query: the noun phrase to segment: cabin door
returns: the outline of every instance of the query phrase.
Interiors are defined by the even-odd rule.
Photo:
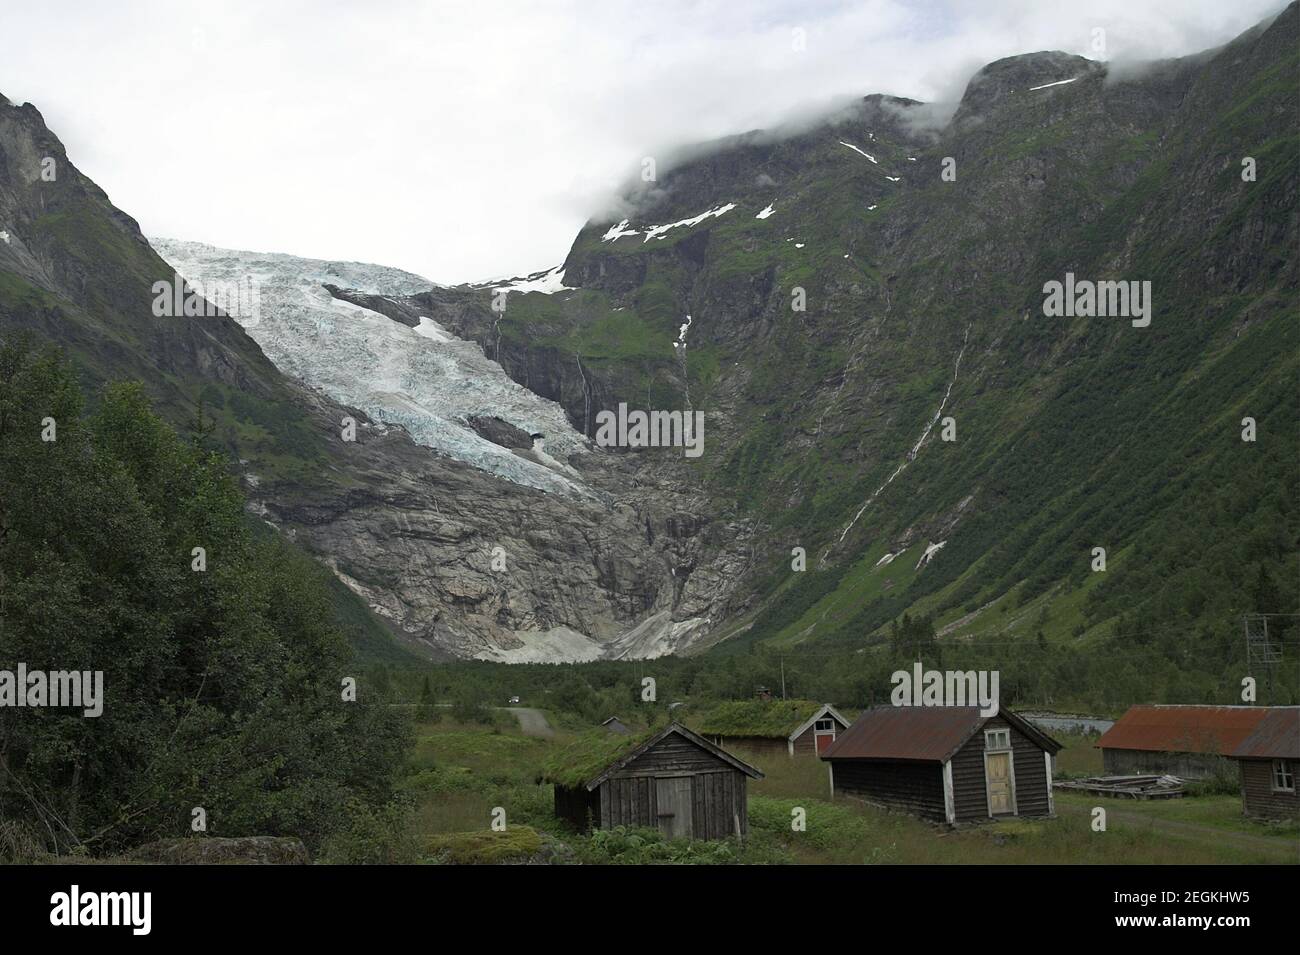
[[[669,839],[687,838],[692,838],[692,777],[688,776],[656,778],[656,800],[658,829]]]
[[[836,723],[832,720],[817,720],[814,727],[815,741],[815,749],[818,754],[824,752],[834,741],[836,737]]]
[[[1012,789],[1011,762],[1012,756],[1010,752],[990,752],[985,754],[985,765],[988,809],[990,816],[1014,813]]]

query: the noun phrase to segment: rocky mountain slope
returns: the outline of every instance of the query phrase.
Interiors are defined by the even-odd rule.
[[[67,345],[93,377],[143,377],[178,422],[209,414],[213,436],[237,455],[256,512],[320,557],[403,637],[430,652],[508,660],[559,660],[742,648],[753,642],[859,647],[881,639],[903,611],[932,614],[944,639],[998,635],[1092,642],[1224,627],[1252,605],[1252,580],[1297,580],[1297,287],[1300,19],[1295,5],[1219,50],[1123,70],[1057,52],[998,60],[974,75],[955,111],[878,94],[798,131],[753,132],[694,148],[653,182],[630,186],[615,220],[590,221],[556,269],[511,281],[439,288],[391,271],[158,242],[162,253],[190,278],[257,276],[266,292],[260,321],[154,319],[148,285],[171,274],[130,220],[72,168],[33,108],[0,105],[0,226],[16,237],[0,249],[0,329],[20,325]],[[597,445],[600,414],[618,408],[705,413],[704,453]],[[1128,314],[1050,313],[1047,283],[1136,282]],[[39,181],[39,160],[52,154],[69,173],[56,184]],[[338,438],[345,414],[364,422],[355,443]],[[531,446],[534,431],[546,434],[545,460]]]
[[[364,277],[393,292],[409,291],[413,278],[389,271],[256,255],[247,263],[264,295],[256,314],[272,361],[236,318],[223,314],[157,315],[157,281],[174,287],[175,275],[126,216],[74,166],[33,105],[0,105],[0,334],[28,333],[66,348],[90,386],[123,377],[145,381],[158,406],[177,426],[231,452],[244,478],[253,511],[325,562],[406,644],[428,655],[538,661],[655,654],[676,650],[707,620],[711,596],[735,559],[727,540],[703,554],[708,523],[694,515],[691,501],[665,480],[640,476],[607,455],[586,454],[575,479],[566,477],[567,462],[539,463],[534,449],[501,447],[524,427],[548,428],[562,450],[582,443],[541,403],[508,382],[497,382],[501,401],[483,408],[517,420],[471,415],[496,444],[458,428],[447,441],[450,420],[479,406],[429,409],[427,378],[438,372],[463,378],[481,367],[462,347],[413,334],[366,310],[338,305],[299,273],[356,284]],[[317,370],[343,367],[366,369],[365,386],[319,380]],[[212,289],[241,270],[230,262],[202,277]],[[333,338],[311,332],[325,315],[339,328]],[[393,396],[405,387],[410,406],[394,415]],[[345,418],[357,421],[356,440],[344,440]],[[399,329],[412,349],[407,355],[390,338]],[[464,382],[444,382],[443,397]],[[392,388],[372,376],[393,374]],[[320,348],[301,349],[303,334]]]
[[[433,288],[386,307],[416,311],[480,345],[518,382],[562,405],[576,429],[593,436],[597,411],[617,405],[705,410],[707,453],[695,464],[659,454],[679,484],[703,490],[717,519],[754,528],[751,572],[726,596],[710,639],[865,642],[905,610],[933,613],[946,635],[1005,633],[1098,641],[1123,630],[1238,627],[1256,573],[1295,580],[1297,165],[1297,11],[1295,5],[1223,48],[1183,59],[1112,71],[1104,64],[1056,52],[1009,57],[976,73],[951,119],[918,102],[874,95],[808,131],[747,134],[697,148],[690,159],[627,191],[619,220],[589,222],[556,273],[569,291],[508,296],[504,313],[493,311],[491,287]],[[1085,281],[1151,283],[1150,317],[1046,315],[1046,284]],[[1092,570],[1095,546],[1109,553],[1106,572]],[[1257,440],[1242,441],[1243,418],[1255,419]]]

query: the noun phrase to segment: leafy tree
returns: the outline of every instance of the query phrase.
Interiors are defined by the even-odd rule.
[[[407,747],[405,724],[387,708],[343,699],[341,680],[349,674],[350,651],[333,624],[330,601],[313,564],[278,537],[254,534],[224,459],[185,443],[154,414],[138,384],[110,385],[87,416],[73,370],[54,350],[38,351],[25,341],[0,341],[0,670],[89,671],[103,673],[103,715],[89,718],[74,708],[0,708],[0,816],[25,822],[55,851],[113,851],[151,838],[190,834],[193,807],[203,807],[211,834],[292,834],[314,845],[347,821],[352,806],[381,807],[392,800],[391,781]]]

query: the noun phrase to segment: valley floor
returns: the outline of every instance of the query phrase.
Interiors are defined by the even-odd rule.
[[[551,748],[565,743],[571,734],[560,728],[552,739],[525,734],[512,713],[497,713],[492,726],[458,723],[445,714],[437,721],[416,723],[417,738],[404,788],[415,800],[412,836],[422,861],[508,861],[512,851],[553,862],[610,863],[746,863],[1047,864],[1236,864],[1300,862],[1300,826],[1263,824],[1243,818],[1237,795],[1203,795],[1168,801],[1120,802],[1070,793],[1056,794],[1057,818],[1046,821],[1013,821],[953,831],[847,799],[829,800],[826,766],[815,760],[738,753],[767,774],[750,788],[750,838],[742,847],[732,843],[664,843],[654,831],[576,834],[553,816],[551,787],[535,784],[537,769]],[[1100,760],[1090,738],[1064,737],[1067,745],[1057,759],[1063,773],[1077,774],[1100,771]],[[1099,803],[1107,810],[1107,832],[1091,831],[1092,808]],[[493,811],[504,809],[507,832],[491,833]],[[791,831],[792,811],[806,810],[806,831]]]

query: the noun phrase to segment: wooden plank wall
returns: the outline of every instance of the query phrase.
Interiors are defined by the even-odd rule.
[[[1213,754],[1193,754],[1153,751],[1131,750],[1107,748],[1103,750],[1103,764],[1106,775],[1171,774],[1187,779],[1205,779],[1234,773],[1234,769],[1225,757]]]
[[[653,777],[620,775],[609,779],[599,787],[601,827],[612,828],[618,826],[656,828],[657,824],[656,791]]]
[[[806,731],[794,740],[794,756],[816,755],[815,728],[811,726]],[[837,725],[836,733],[838,738],[846,732],[846,728]]]
[[[957,821],[968,821],[988,818],[984,757],[984,730],[1011,726],[1002,717],[993,717],[984,724],[952,759],[954,802]],[[1011,727],[1014,779],[1018,816],[1048,816],[1049,808],[1044,750],[1017,729]]]
[[[723,768],[731,768],[728,764],[679,735],[673,734],[662,740],[649,751],[643,754],[619,772],[619,776],[654,775],[667,775],[683,773],[716,771]]]
[[[695,839],[725,838],[734,835],[738,818],[742,837],[747,833],[747,777],[722,760],[679,737],[671,736],[625,767],[599,787],[600,824],[607,829],[618,825],[658,828],[656,777],[688,774],[692,782],[692,832]]]
[[[1300,817],[1300,792],[1274,792],[1272,788],[1272,760],[1239,760],[1244,812],[1248,815],[1262,818],[1283,820]],[[1292,761],[1293,770],[1300,770],[1300,763]]]
[[[946,819],[941,764],[930,762],[855,760],[832,760],[835,793],[853,796],[925,817],[942,820]]]
[[[585,831],[590,824],[600,828],[601,820],[600,796],[595,792],[589,792],[583,787],[570,788],[557,785],[554,788],[555,810],[556,816],[566,820],[579,829]]]
[[[695,838],[714,839],[735,835],[736,823],[738,819],[742,838],[747,834],[747,777],[737,771],[729,769],[721,772],[701,773],[693,778],[693,830]]]
[[[813,727],[809,727],[805,732],[795,739],[794,744],[794,756],[808,756],[816,754],[815,732]],[[844,729],[839,729],[838,732],[842,733]]]

